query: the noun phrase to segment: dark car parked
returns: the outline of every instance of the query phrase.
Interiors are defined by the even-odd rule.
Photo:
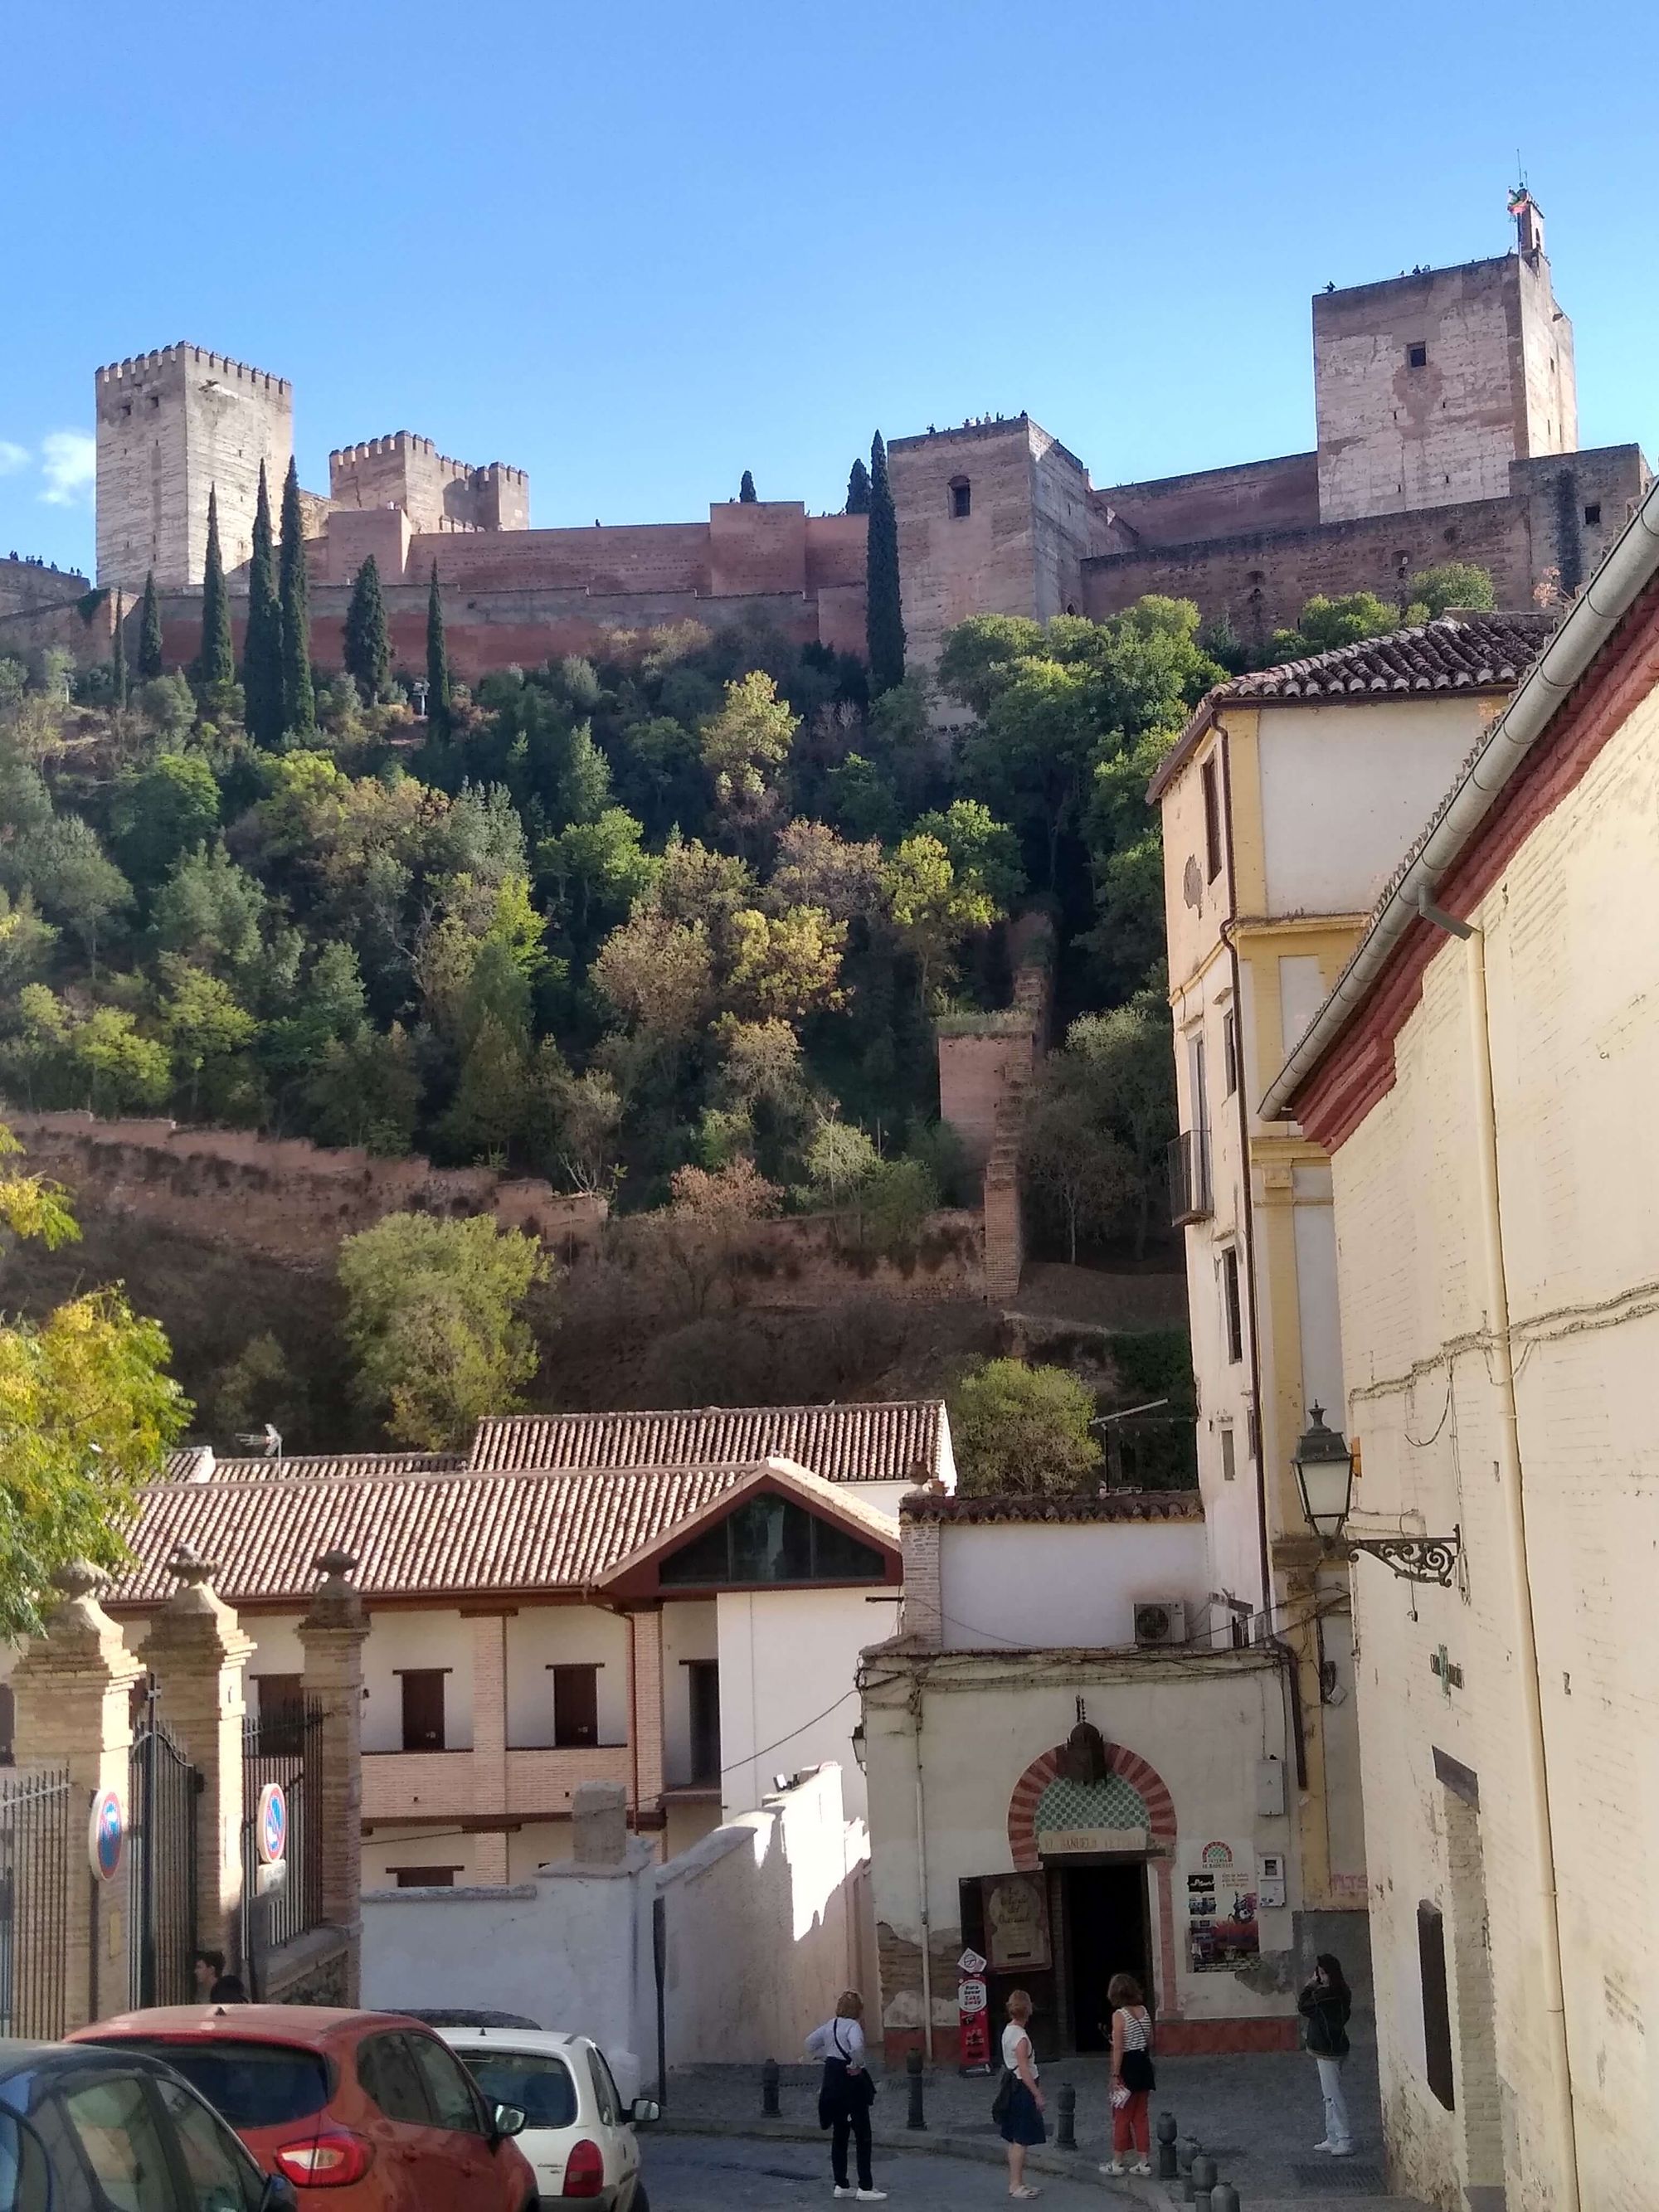
[[[240,2138],[170,2066],[143,2054],[79,2045],[0,2041],[0,2212],[296,2212],[296,2193],[286,2178],[264,2174]]]

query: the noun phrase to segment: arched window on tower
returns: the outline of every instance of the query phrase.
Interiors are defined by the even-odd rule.
[[[957,477],[951,480],[949,487],[951,505],[950,512],[953,519],[968,518],[971,510],[971,493],[969,481],[964,477]]]

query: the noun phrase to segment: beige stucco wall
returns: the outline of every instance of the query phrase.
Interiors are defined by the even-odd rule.
[[[1659,1215],[1650,1130],[1659,1079],[1659,939],[1651,920],[1659,811],[1659,702],[1650,697],[1525,843],[1472,916],[1484,934],[1504,1243],[1561,1936],[1581,2203],[1588,2212],[1650,2205],[1659,2163],[1659,1950],[1645,1879],[1659,1837],[1659,1793],[1650,1743],[1659,1671],[1652,1624],[1659,1469],[1650,1384],[1659,1355]],[[1449,2209],[1463,2181],[1505,2181],[1510,2212],[1542,2212],[1567,2200],[1549,2125],[1544,1920],[1528,1829],[1525,1717],[1516,1667],[1517,1607],[1500,1517],[1501,1407],[1486,1333],[1492,1315],[1477,1207],[1476,1100],[1468,980],[1482,939],[1440,951],[1395,1046],[1396,1082],[1334,1158],[1349,1426],[1364,1444],[1359,1500],[1380,1526],[1412,1513],[1433,1534],[1461,1523],[1465,1553],[1458,1587],[1408,1595],[1380,1564],[1356,1568],[1360,1716],[1383,2094],[1396,2184]],[[1458,2109],[1444,2111],[1425,2084],[1415,1915],[1425,1900],[1446,1913]],[[1479,1777],[1477,1815],[1436,1774],[1437,1749]],[[1493,2002],[1483,1987],[1481,1863]],[[1442,1649],[1462,1680],[1446,1689],[1431,1663]]]

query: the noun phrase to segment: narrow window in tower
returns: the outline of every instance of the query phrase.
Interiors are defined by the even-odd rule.
[[[1601,502],[1597,501],[1586,504],[1583,509],[1583,519],[1586,526],[1595,526],[1600,525],[1602,513]]]
[[[969,481],[964,477],[959,477],[952,480],[950,486],[951,514],[955,520],[969,516],[971,507],[971,495]]]
[[[1419,369],[1426,367],[1427,353],[1426,343],[1419,342],[1408,344],[1407,350],[1407,367],[1412,369]]]

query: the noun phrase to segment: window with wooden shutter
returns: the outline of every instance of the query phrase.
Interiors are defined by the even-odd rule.
[[[406,1751],[441,1751],[446,1748],[444,1682],[446,1669],[412,1669],[401,1674],[403,1748]]]
[[[597,1700],[599,1665],[595,1664],[554,1664],[549,1670],[553,1677],[554,1742],[557,1748],[592,1747],[599,1743]]]

